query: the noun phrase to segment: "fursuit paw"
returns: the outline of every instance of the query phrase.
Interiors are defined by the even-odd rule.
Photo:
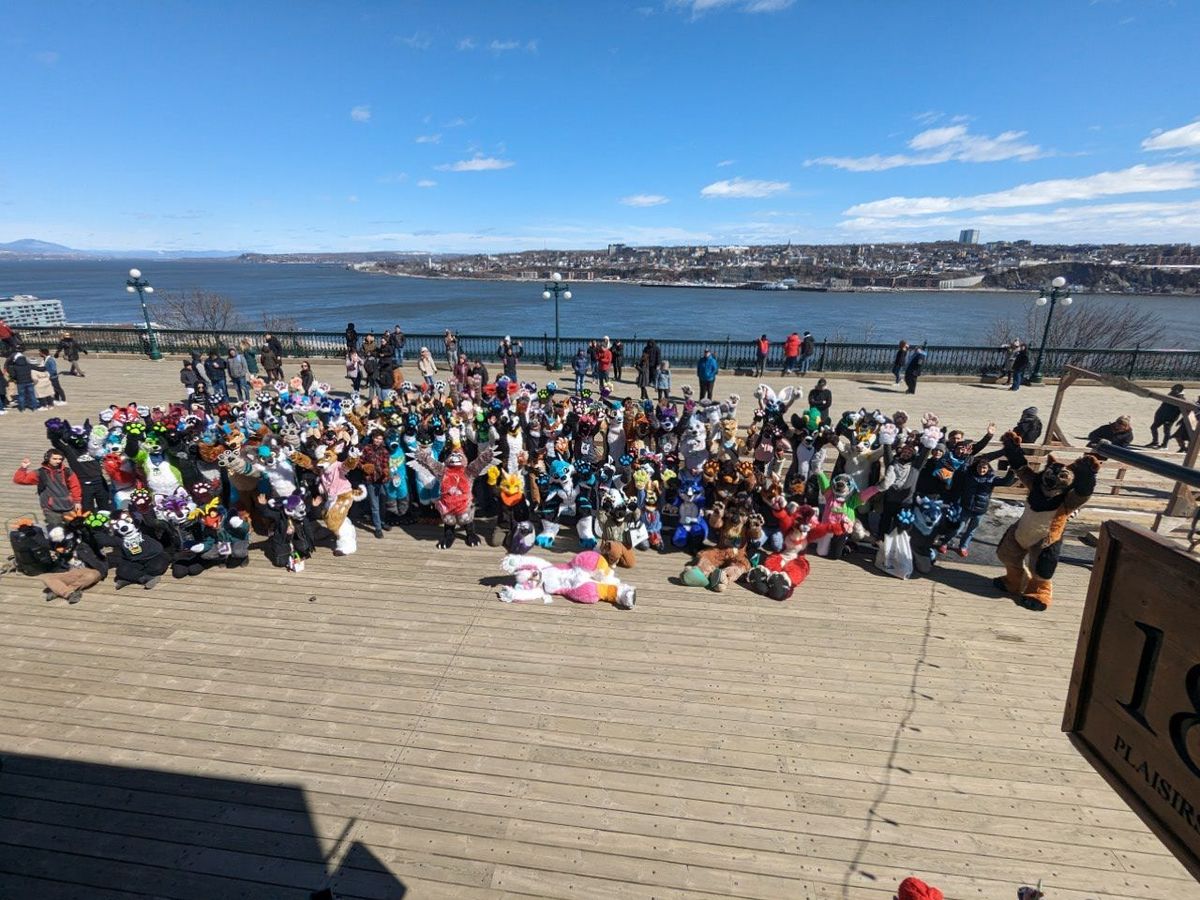
[[[520,567],[520,560],[518,556],[512,555],[505,555],[500,562],[500,567],[506,574],[514,574]]]
[[[788,599],[791,595],[793,591],[791,582],[787,575],[781,572],[776,572],[769,577],[767,584],[766,596],[777,601],[782,601]]]
[[[579,545],[582,550],[594,550],[598,545],[598,541],[594,538],[580,538]]]
[[[708,579],[708,587],[715,592],[721,592],[725,591],[728,585],[728,574],[726,570],[722,568],[718,568],[711,573]]]
[[[545,535],[538,535],[535,541],[536,545],[543,548],[548,549],[552,548],[554,540],[553,537]]]
[[[685,585],[696,587],[709,587],[709,576],[705,573],[697,566],[689,566],[683,570],[680,577]]]
[[[478,546],[481,542],[481,538],[476,533],[472,532],[466,535],[463,542],[469,547],[473,547]]]
[[[759,565],[754,567],[747,573],[746,580],[746,586],[756,593],[764,595],[767,593],[767,586],[770,576],[770,572],[763,566]]]

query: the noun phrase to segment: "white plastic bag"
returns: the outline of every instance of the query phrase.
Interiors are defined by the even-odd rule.
[[[888,574],[901,579],[911,578],[913,571],[913,560],[910,537],[907,531],[896,529],[885,536],[877,551],[875,565]]]

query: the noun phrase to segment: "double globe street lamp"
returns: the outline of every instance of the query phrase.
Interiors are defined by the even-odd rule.
[[[1049,305],[1041,342],[1033,374],[1030,379],[1031,384],[1042,384],[1043,377],[1042,373],[1044,356],[1055,308],[1060,302],[1064,307],[1072,305],[1073,300],[1066,286],[1066,280],[1062,275],[1053,279],[1049,290],[1041,289],[1035,302],[1038,307]]]
[[[561,364],[559,320],[559,300],[560,296],[565,300],[570,300],[572,296],[568,283],[564,282],[561,273],[553,272],[550,277],[550,282],[545,284],[542,296],[544,300],[554,299],[555,305],[555,350],[552,370],[558,370]]]
[[[126,292],[138,294],[145,321],[149,358],[153,360],[160,360],[162,355],[158,347],[156,335],[152,328],[145,299],[145,294],[152,294],[155,290],[146,279],[142,278],[140,270],[132,267],[129,271],[129,277],[126,284]]]

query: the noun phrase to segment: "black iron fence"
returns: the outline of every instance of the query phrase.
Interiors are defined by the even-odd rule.
[[[1043,365],[1044,375],[1057,376],[1068,363],[1099,373],[1158,380],[1200,380],[1200,350],[1047,348]],[[691,371],[706,348],[713,352],[723,370],[754,367],[756,358],[756,342],[724,338],[709,340],[654,339],[663,359],[669,360],[674,370]],[[824,372],[891,372],[897,345],[820,341],[810,361],[810,370]],[[923,372],[929,375],[978,375],[998,372],[1004,364],[1005,351],[990,347],[928,344]],[[265,334],[261,331],[235,330],[207,332],[173,329],[154,329],[162,354],[183,356],[195,351],[223,350],[244,344],[261,348]],[[72,336],[90,352],[147,353],[148,343],[144,328],[89,327],[71,326]],[[341,357],[347,349],[343,332],[298,331],[274,333],[287,359]],[[549,363],[555,356],[555,338],[544,334],[540,336],[511,335],[520,346],[522,363]],[[496,362],[503,335],[459,335],[459,350],[472,359]],[[427,346],[439,360],[445,357],[443,334],[406,334],[405,360],[414,360],[421,347]],[[624,367],[633,369],[646,343],[647,335],[612,336],[611,340],[622,342]],[[21,334],[26,347],[56,347],[61,329],[23,329]],[[564,337],[559,341],[564,365],[593,338]],[[782,345],[773,343],[767,358],[767,369],[779,369],[783,363]]]

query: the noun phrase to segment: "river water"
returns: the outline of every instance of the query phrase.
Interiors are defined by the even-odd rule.
[[[265,312],[293,317],[301,328],[341,330],[352,320],[360,332],[399,325],[414,334],[452,327],[465,334],[554,333],[554,303],[541,298],[542,284],[406,278],[358,273],[336,265],[243,263],[229,260],[207,261],[107,260],[102,261],[0,261],[0,296],[21,293],[62,300],[69,322],[131,322],[141,318],[137,300],[123,288],[128,268],[137,266],[159,293],[204,290],[229,296],[253,328]],[[635,285],[581,282],[572,286],[573,300],[560,302],[562,335],[591,336],[610,332],[685,339],[751,339],[764,332],[777,341],[793,330],[809,330],[819,339],[890,343],[902,337],[916,343],[973,344],[983,341],[996,319],[1022,320],[1030,297],[1021,294],[985,292],[881,292],[832,293],[639,287]],[[1200,348],[1200,297],[1080,295],[1076,303],[1111,305],[1132,304],[1160,316],[1170,336],[1163,346],[1185,349]]]

